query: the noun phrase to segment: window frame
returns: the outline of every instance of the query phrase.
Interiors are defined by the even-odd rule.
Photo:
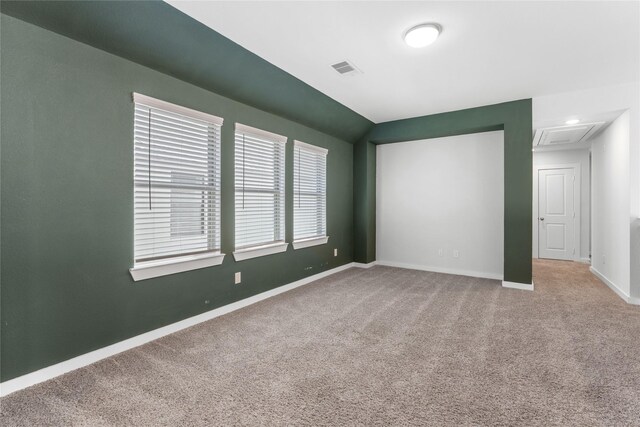
[[[237,169],[234,173],[234,243],[235,249],[233,253],[235,261],[240,261],[273,254],[285,252],[289,245],[286,241],[286,151],[287,137],[239,123],[235,123],[234,136],[234,165],[237,165],[237,142],[240,134],[247,135],[270,142],[274,143],[274,164],[277,157],[276,149],[281,150],[281,156],[280,175],[278,179],[274,176],[274,191],[257,188],[247,190],[243,178],[243,193],[273,193],[275,198],[281,198],[276,203],[274,200],[274,240],[267,242],[259,242],[238,247],[238,208],[237,203],[239,190],[237,176]],[[275,240],[276,232],[280,235],[281,239]],[[277,188],[279,184],[282,188]]]
[[[320,245],[326,244],[329,238],[328,231],[327,206],[327,175],[328,149],[303,142],[298,140],[294,140],[293,161],[293,171],[294,175],[293,180],[293,241],[292,243],[294,250]],[[324,197],[324,209],[322,217],[324,224],[324,235],[319,235],[300,238],[296,238],[296,196],[301,194],[300,190],[296,187],[296,178],[295,174],[296,168],[296,164],[299,160],[298,150],[306,151],[325,156],[324,185],[324,191],[319,193],[312,193],[306,192],[307,195],[314,195]]]
[[[129,270],[134,281],[141,280],[218,265],[222,263],[225,255],[221,251],[221,236],[222,232],[219,217],[221,210],[219,205],[208,212],[207,223],[212,222],[217,229],[213,232],[218,244],[211,250],[180,253],[137,261],[135,251],[136,239],[135,231],[136,227],[135,196],[136,187],[140,185],[135,176],[136,171],[135,160],[136,133],[134,129],[134,168],[133,186],[134,192],[134,265]],[[135,110],[138,105],[154,110],[160,110],[167,113],[184,116],[190,119],[205,122],[210,125],[218,127],[216,136],[213,140],[214,147],[218,152],[217,158],[207,171],[217,178],[212,190],[202,190],[203,198],[205,193],[211,191],[207,197],[213,197],[214,201],[220,202],[222,189],[220,181],[221,155],[221,130],[224,120],[219,117],[157,99],[134,92],[132,95],[134,108],[134,124],[135,122]],[[173,202],[169,195],[169,217],[168,222],[170,238],[180,238],[173,235],[173,222],[172,218]],[[182,188],[178,183],[174,186],[170,183],[162,186],[167,188],[170,195],[173,190],[178,190]]]

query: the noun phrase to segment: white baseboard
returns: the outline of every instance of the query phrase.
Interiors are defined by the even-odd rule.
[[[591,259],[589,258],[578,258],[577,261],[578,262],[591,265]]]
[[[361,263],[353,262],[352,265],[354,267],[367,269],[372,267],[376,265],[378,265],[378,261],[373,261],[369,263]]]
[[[622,290],[605,276],[595,268],[592,266],[588,269],[605,284],[611,289],[621,298],[626,302],[630,304],[636,305],[640,305],[640,298],[632,297]]]
[[[48,380],[123,352],[184,329],[223,315],[296,288],[355,266],[353,262],[313,275],[230,304],[212,310],[154,330],[142,334],[108,346],[38,370],[4,382],[0,383],[0,397]]]
[[[507,288],[532,291],[534,290],[534,283],[528,284],[515,282],[505,281],[503,279],[502,283],[502,287]]]
[[[459,269],[428,266],[404,263],[392,261],[384,261],[380,260],[375,262],[377,265],[394,267],[425,271],[448,274],[490,279],[499,280],[503,278],[501,274],[473,271]]]

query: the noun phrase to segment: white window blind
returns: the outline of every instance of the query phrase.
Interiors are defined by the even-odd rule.
[[[134,93],[135,112],[134,125],[134,250],[136,263],[187,255],[213,253],[220,250],[220,129],[223,122],[220,118]]]
[[[294,241],[317,238],[326,236],[326,159],[328,150],[295,140],[294,151]]]
[[[285,237],[285,191],[284,187],[285,169],[285,149],[286,137],[281,136],[240,124],[236,124],[235,137],[235,245],[236,249],[241,249],[283,242]]]

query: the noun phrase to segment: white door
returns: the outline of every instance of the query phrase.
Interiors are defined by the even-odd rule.
[[[539,257],[544,258],[566,260],[573,260],[575,251],[574,244],[574,223],[575,219],[574,202],[574,192],[575,172],[573,168],[564,169],[539,169],[538,184],[538,216]]]

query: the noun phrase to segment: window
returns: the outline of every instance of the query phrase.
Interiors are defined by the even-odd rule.
[[[134,266],[130,271],[135,281],[142,279],[220,264],[223,256],[220,252],[220,129],[223,122],[220,118],[134,93],[135,112],[134,121]]]
[[[327,243],[328,239],[326,235],[326,159],[328,150],[295,140],[294,151],[294,249]]]
[[[284,177],[286,137],[274,134],[240,124],[236,124],[235,137],[235,249],[234,256],[237,261],[258,256],[285,251],[287,246],[284,242],[285,236],[285,200]]]

